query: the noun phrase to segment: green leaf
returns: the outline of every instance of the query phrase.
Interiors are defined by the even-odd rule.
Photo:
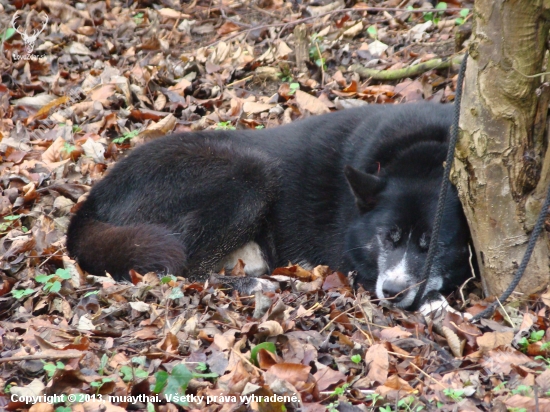
[[[351,361],[355,363],[355,364],[359,364],[360,363],[362,359],[361,355],[357,354],[351,356]]]
[[[148,377],[148,372],[140,368],[138,368],[134,370],[134,376],[137,378],[143,379]]]
[[[50,379],[58,368],[52,363],[47,363],[43,365],[43,370],[46,371],[47,374]]]
[[[169,377],[169,374],[165,371],[158,371],[155,375],[155,384],[151,389],[153,393],[158,394],[162,392],[166,384]]]
[[[260,130],[258,129],[263,129],[266,127],[263,125],[259,125],[254,128]]]
[[[113,139],[113,143],[118,144],[124,143],[127,140],[129,140],[135,137],[139,134],[139,129],[135,129],[137,130],[132,130],[134,131],[124,133],[121,137]]]
[[[65,142],[62,150],[68,154],[69,154],[75,150],[76,148],[77,147],[67,142]]]
[[[339,396],[344,394],[345,393],[345,389],[342,387],[338,387],[334,389],[333,394],[334,395]]]
[[[87,296],[95,295],[99,293],[99,290],[95,290],[97,291],[92,291],[88,292],[83,296],[85,297],[89,297]]]
[[[173,368],[171,373],[167,381],[167,384],[164,390],[164,394],[184,394],[190,381],[193,377],[193,375],[186,366],[182,363],[177,365]]]
[[[109,359],[110,358],[106,355],[108,354],[103,354],[100,361],[100,366],[98,372],[101,376],[103,374],[106,367],[108,363]]]
[[[59,369],[63,370],[65,366],[62,362],[58,361],[56,363],[56,367]]]
[[[126,382],[132,381],[135,378],[147,378],[148,376],[148,372],[140,368],[133,368],[129,366],[122,366],[120,369],[120,373],[124,374],[123,375],[122,379]]]
[[[376,39],[377,37],[377,30],[375,26],[373,25],[372,25],[368,27],[367,32],[370,36],[372,38]]]
[[[11,215],[7,216],[4,216],[3,219],[9,221],[14,221],[19,219],[23,216],[21,215]]]
[[[146,357],[144,356],[135,356],[137,357],[132,357],[131,362],[134,364],[139,365],[143,367],[145,367],[144,366],[146,362]]]
[[[254,364],[258,365],[257,356],[259,350],[264,349],[272,353],[276,353],[276,347],[274,343],[270,342],[264,342],[255,346],[251,351],[251,360],[252,360]]]
[[[3,34],[2,39],[2,41],[5,41],[10,39],[16,32],[17,31],[13,28],[7,28]]]
[[[174,367],[171,374],[171,378],[173,378],[179,383],[180,387],[185,388],[186,388],[189,382],[192,378],[193,376],[192,372],[188,369],[186,365],[182,363],[180,363]]]
[[[27,227],[23,226],[22,225],[21,230],[24,232],[22,233],[27,233],[29,230]]]
[[[199,362],[195,368],[196,370],[200,372],[204,372],[204,371],[208,370],[208,365],[204,362]]]
[[[460,16],[464,18],[467,17],[470,12],[470,10],[466,8],[465,8],[461,10],[459,14],[460,14]]]
[[[32,289],[22,289],[20,290],[12,290],[11,292],[13,296],[17,299],[21,299],[34,293],[34,290]]]
[[[133,371],[131,367],[126,365],[124,366],[122,366],[119,371],[122,375],[122,377],[123,381],[128,382],[132,381],[133,379]]]
[[[173,275],[168,275],[170,276],[165,276],[161,278],[160,283],[162,284],[166,284],[172,281],[176,281],[178,279]]]
[[[69,271],[69,270],[60,268],[56,270],[55,274],[62,279],[67,280],[67,279],[71,279],[71,275]]]
[[[436,7],[437,10],[446,10],[447,8],[447,3],[443,2],[441,2],[437,4]]]
[[[147,412],[155,412],[155,406],[150,402],[148,402],[147,405]]]
[[[45,283],[47,282],[55,276],[53,275],[38,275],[34,278],[37,282],[41,283]]]
[[[58,281],[56,281],[52,283],[48,283],[44,288],[46,289],[47,288],[49,289],[49,293],[58,293],[61,289],[62,284]]]
[[[457,18],[456,17],[455,22],[458,25],[462,25],[464,23],[464,19],[462,18]]]
[[[68,406],[58,406],[55,410],[55,412],[71,412],[72,410],[72,408]]]
[[[171,289],[171,293],[170,294],[169,299],[175,300],[176,299],[182,298],[184,295],[180,287],[175,287]]]
[[[203,379],[216,378],[220,376],[218,374],[214,372],[209,372],[211,373],[193,373],[193,378],[205,378]]]
[[[545,335],[545,331],[543,330],[539,330],[541,331],[534,331],[532,332],[530,337],[531,341],[536,342],[540,341],[544,336]]]
[[[229,120],[225,122],[218,122],[216,129],[217,130],[234,130],[236,129]]]

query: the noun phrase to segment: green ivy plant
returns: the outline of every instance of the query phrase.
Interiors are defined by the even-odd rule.
[[[232,125],[233,124],[229,121],[225,121],[227,122],[218,122],[216,126],[215,130],[236,130],[236,127]]]
[[[136,130],[129,132],[124,133],[121,137],[113,139],[113,143],[118,144],[122,144],[126,142],[128,140],[130,140],[135,137],[139,134],[139,130],[137,128]]]
[[[191,372],[183,363],[175,366],[170,373],[163,371],[158,371],[155,375],[155,383],[151,389],[154,394],[174,395],[185,395],[187,387],[191,379],[196,378],[215,378],[219,375],[215,373],[199,373]],[[184,402],[180,402],[180,406],[186,406]]]
[[[43,289],[46,293],[58,293],[61,289],[62,283],[61,285],[62,280],[67,280],[71,278],[70,272],[66,269],[60,268],[56,270],[55,274],[49,275],[36,275],[35,280],[39,283],[44,284]]]

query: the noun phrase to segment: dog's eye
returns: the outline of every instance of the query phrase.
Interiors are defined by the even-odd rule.
[[[394,245],[397,245],[401,239],[402,235],[402,232],[400,228],[395,228],[389,231],[388,238]]]
[[[430,237],[427,233],[423,233],[419,240],[419,245],[422,250],[428,250],[430,242]]]

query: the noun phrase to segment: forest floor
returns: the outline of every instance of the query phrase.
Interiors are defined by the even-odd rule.
[[[550,411],[550,293],[520,297],[502,306],[492,317],[473,324],[450,312],[437,322],[417,314],[381,306],[363,290],[351,289],[347,277],[321,266],[309,271],[296,266],[277,269],[270,277],[281,282],[279,292],[245,296],[211,284],[192,283],[182,278],[133,273],[133,284],[87,277],[67,255],[64,236],[73,207],[119,158],[136,145],[171,132],[210,129],[270,128],[308,116],[370,103],[397,103],[425,100],[450,102],[454,100],[457,66],[471,28],[471,3],[456,0],[436,6],[412,0],[295,2],[279,0],[118,1],[0,0],[0,157],[0,409],[38,412],[143,410],[264,411],[529,411]],[[477,313],[486,305],[475,278],[449,298],[456,310]],[[82,394],[50,403],[20,402],[22,396]],[[40,31],[30,55],[26,53],[23,38],[12,26],[23,32]],[[272,395],[287,396],[286,403]]]

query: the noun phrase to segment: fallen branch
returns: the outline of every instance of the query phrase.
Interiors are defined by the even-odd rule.
[[[368,78],[376,80],[397,80],[418,75],[433,69],[444,69],[449,67],[452,65],[460,65],[464,55],[459,55],[452,58],[437,58],[405,68],[389,70],[382,70],[370,69],[358,64],[355,64],[349,67],[349,71],[357,72],[362,78]]]
[[[54,350],[50,350],[42,353],[31,355],[14,356],[2,358],[0,358],[0,363],[13,362],[31,360],[54,359],[68,359],[79,358],[85,355],[85,353],[81,351],[73,350],[60,351]]]

